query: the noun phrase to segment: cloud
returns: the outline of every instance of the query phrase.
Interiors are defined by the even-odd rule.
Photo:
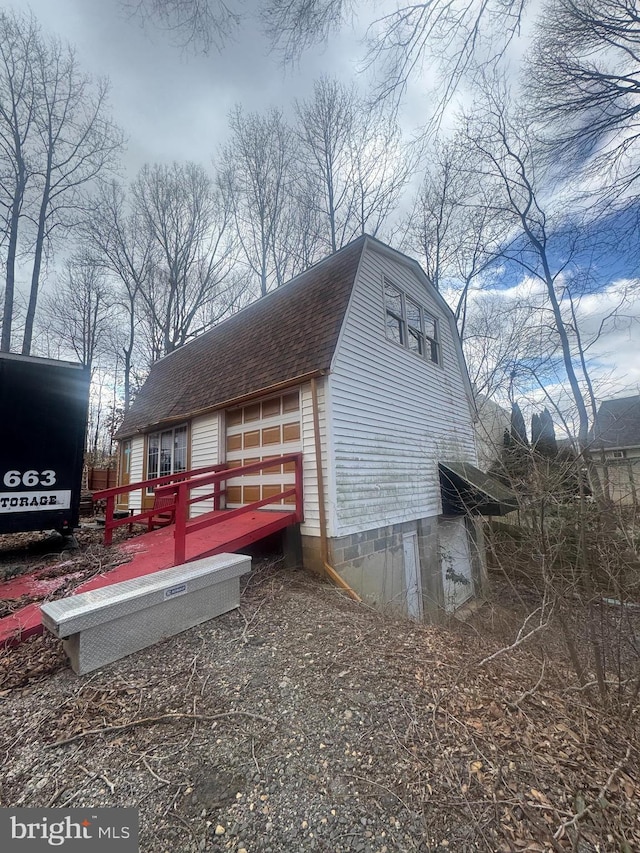
[[[508,287],[490,286],[475,289],[469,294],[466,349],[471,376],[501,404],[508,406],[510,393],[519,401],[529,423],[532,413],[546,407],[557,406],[574,434],[577,430],[577,412],[559,353],[547,359],[549,338],[558,343],[546,289],[539,279],[523,277]],[[586,358],[588,370],[597,401],[640,391],[640,279],[617,278],[598,292],[588,293],[574,301],[574,311]],[[574,368],[579,376],[584,394],[588,399],[588,389],[582,374],[570,303],[568,296],[571,279],[565,277],[557,282],[561,308],[572,344]],[[450,303],[458,296],[454,289],[444,293]],[[556,415],[557,428],[561,419]]]
[[[600,399],[625,393],[634,393],[640,389],[640,279],[620,279],[613,282],[601,292],[583,297],[577,308],[579,326],[584,336],[584,341]]]
[[[123,127],[128,138],[128,150],[123,164],[130,179],[144,163],[192,160],[208,166],[219,145],[226,140],[228,132],[227,114],[236,102],[241,102],[246,110],[262,111],[271,105],[290,110],[295,99],[306,97],[312,90],[313,80],[325,73],[352,79],[358,46],[357,35],[348,30],[335,36],[328,47],[308,51],[295,69],[285,70],[272,53],[254,15],[247,14],[235,38],[230,38],[221,51],[213,49],[209,55],[190,53],[171,44],[168,34],[148,26],[143,28],[136,17],[127,14],[121,3],[102,0],[30,0],[31,9],[45,30],[70,42],[76,49],[82,70],[95,76],[107,76],[111,83],[111,100],[115,120]]]

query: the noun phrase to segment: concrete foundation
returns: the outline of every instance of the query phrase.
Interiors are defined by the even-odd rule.
[[[400,613],[407,613],[407,597],[403,537],[407,534],[416,534],[419,559],[423,618],[427,621],[434,621],[439,618],[443,599],[442,573],[438,548],[438,536],[437,517],[433,517],[395,524],[328,540],[329,562],[347,583],[369,604],[379,609]],[[302,536],[302,549],[305,568],[322,575],[323,571],[319,537]]]
[[[301,538],[301,544],[303,565],[306,570],[322,576],[325,574],[321,549],[321,541],[320,537],[304,535]]]
[[[285,567],[291,569],[302,568],[304,564],[302,539],[299,525],[291,525],[283,529],[282,534],[282,547]]]
[[[479,516],[467,516],[466,523],[470,541],[472,574],[475,588],[475,593],[476,597],[483,597],[488,591],[488,580],[483,519]]]

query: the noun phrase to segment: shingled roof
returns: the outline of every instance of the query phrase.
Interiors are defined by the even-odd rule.
[[[123,438],[157,425],[184,419],[202,411],[211,410],[298,378],[316,374],[330,366],[367,236],[362,236],[331,256],[229,318],[198,338],[156,362],[118,431],[117,438]]]
[[[600,406],[595,430],[593,436],[593,443],[596,447],[615,448],[636,447],[640,446],[640,395],[635,396],[603,401]]]

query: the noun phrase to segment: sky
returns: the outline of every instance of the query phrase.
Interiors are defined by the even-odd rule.
[[[115,120],[124,130],[128,140],[124,162],[127,176],[132,177],[145,162],[194,160],[208,166],[217,148],[227,137],[227,114],[237,102],[248,111],[262,111],[272,105],[289,111],[295,98],[305,98],[312,91],[313,81],[324,72],[348,80],[354,79],[358,53],[357,34],[349,31],[332,39],[330,47],[309,51],[295,68],[286,70],[270,49],[256,22],[247,16],[236,36],[219,52],[214,47],[206,57],[173,45],[167,32],[146,26],[126,12],[117,0],[32,0],[13,4],[16,9],[30,8],[46,30],[67,40],[75,46],[82,70],[93,75],[109,77],[111,85],[111,102]]]
[[[637,280],[615,277],[611,282],[575,300],[575,311],[579,322],[582,340],[598,400],[632,395],[640,392],[640,300],[637,294],[624,299],[625,291],[637,290]],[[526,277],[507,287],[492,287],[471,292],[470,300],[478,305],[483,302],[498,301],[498,306],[494,306],[495,315],[500,323],[500,309],[513,312],[518,304],[536,306],[549,317],[549,310],[545,287],[540,280]],[[575,412],[564,375],[559,377],[556,371],[557,365],[551,362],[543,375],[546,395],[533,378],[529,383],[520,379],[521,393],[518,400],[528,424],[532,413],[544,405],[550,406],[549,399],[560,402],[569,422],[575,426]],[[508,387],[504,383],[494,398],[507,406]],[[491,356],[482,351],[487,361],[478,369],[481,377],[491,368]],[[565,319],[570,320],[570,306],[566,297],[560,303]],[[502,331],[502,337],[509,335],[506,326]],[[529,393],[521,391],[529,384]],[[496,329],[495,334],[500,335],[501,331]],[[523,339],[528,335],[525,328]]]
[[[122,177],[131,180],[144,163],[193,160],[207,166],[227,138],[227,113],[238,102],[248,111],[262,111],[274,105],[290,115],[294,100],[309,96],[314,80],[324,73],[363,86],[367,83],[358,70],[363,53],[362,39],[366,22],[355,17],[351,25],[330,40],[329,45],[307,50],[295,67],[284,68],[270,49],[254,18],[247,16],[236,36],[219,51],[214,48],[207,56],[179,49],[162,30],[143,26],[127,13],[118,0],[31,0],[27,2],[4,2],[21,10],[31,9],[45,30],[74,44],[82,69],[89,74],[108,77],[111,84],[111,103],[114,118],[127,135],[127,147],[122,163]],[[602,381],[603,397],[637,393],[640,389],[640,303],[637,299],[629,305],[624,322],[611,326],[593,348],[596,378]],[[580,313],[588,329],[597,328],[616,296],[619,281],[633,281],[634,269],[621,269],[618,260],[612,257],[601,269],[600,293],[582,303]],[[400,119],[408,134],[423,124],[431,103],[425,80],[411,89]],[[495,290],[507,302],[514,297],[514,288],[527,286],[512,281]],[[522,42],[514,42],[510,49],[516,61],[522,51]],[[247,7],[260,0],[244,0]],[[376,13],[385,7],[376,2]]]

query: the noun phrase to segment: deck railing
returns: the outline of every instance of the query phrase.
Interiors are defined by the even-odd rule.
[[[190,471],[118,487],[96,493],[96,497],[106,499],[105,530],[104,545],[111,544],[113,528],[146,520],[157,514],[158,510],[149,510],[121,519],[114,519],[115,495],[153,487],[156,495],[164,497],[174,495],[173,503],[163,507],[163,511],[173,508],[175,517],[174,540],[174,566],[185,562],[187,535],[258,509],[272,505],[291,497],[295,497],[294,524],[304,521],[302,453],[292,453],[278,457],[274,457],[242,466],[230,468],[225,464]],[[229,480],[291,462],[295,464],[295,481],[293,485],[276,494],[237,508],[220,512],[222,496],[227,493],[222,484]],[[213,498],[214,511],[189,520],[189,507],[193,504]],[[191,490],[211,485],[214,490],[191,498]]]
[[[302,453],[293,453],[278,457],[274,457],[239,467],[229,468],[216,472],[200,474],[180,482],[168,484],[157,489],[159,494],[175,493],[174,565],[179,565],[185,561],[186,553],[186,538],[188,533],[192,533],[264,507],[275,504],[289,497],[295,496],[295,523],[303,522],[302,463]],[[218,486],[220,496],[227,492],[222,487],[222,482],[289,462],[295,462],[295,484],[281,492],[223,513],[207,513],[200,517],[189,520],[188,515],[190,505],[207,499],[210,495],[204,495],[191,498],[190,493],[192,489],[209,485]]]
[[[151,488],[156,492],[159,487],[178,482],[194,476],[204,475],[208,473],[220,471],[226,468],[226,464],[217,464],[174,474],[148,479],[95,492],[93,496],[95,501],[105,501],[105,521],[104,546],[112,545],[113,530],[119,527],[147,521],[159,513],[157,508],[142,510],[138,513],[131,513],[121,518],[115,518],[116,500],[118,496],[128,494],[135,491],[141,491],[144,498],[144,492]],[[213,497],[215,506],[216,495],[212,493],[209,497]],[[218,509],[220,504],[218,495]]]

